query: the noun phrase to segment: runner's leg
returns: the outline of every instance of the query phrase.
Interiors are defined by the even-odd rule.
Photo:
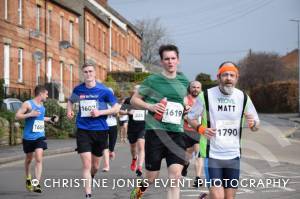
[[[171,164],[168,168],[168,175],[169,179],[171,179],[180,180],[181,176],[181,172],[183,168],[183,166],[179,164]],[[170,187],[168,190],[168,199],[179,199],[180,197],[180,187],[178,186],[173,186],[175,187]]]
[[[91,180],[91,172],[95,173],[94,172],[96,171],[91,171],[92,167],[92,156],[91,152],[82,152],[84,153],[80,153],[80,157],[82,162],[82,173],[83,179],[85,179],[87,180],[84,188],[86,194],[91,194],[91,188],[90,184]]]
[[[142,167],[144,162],[145,154],[145,140],[143,139],[138,139],[137,143],[138,159],[138,167]]]
[[[25,175],[27,179],[30,175],[31,177],[30,165],[32,161],[33,157],[33,152],[29,153],[26,153],[25,158],[24,164],[25,168]]]
[[[42,148],[38,148],[36,149],[35,150],[35,155],[34,153],[35,159],[35,178],[39,181],[40,181],[42,173],[42,164],[43,154],[43,150]]]

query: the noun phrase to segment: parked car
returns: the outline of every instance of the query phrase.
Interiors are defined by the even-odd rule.
[[[18,99],[14,98],[6,98],[8,99],[4,99],[2,104],[1,105],[1,109],[3,110],[7,110],[13,112],[17,112],[17,110],[21,107],[22,103],[23,102]]]

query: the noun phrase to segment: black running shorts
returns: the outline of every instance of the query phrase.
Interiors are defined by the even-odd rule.
[[[78,129],[76,134],[77,148],[77,152],[79,153],[90,152],[94,155],[98,157],[101,157],[103,154],[103,150],[108,148],[108,131],[94,131],[88,130]]]
[[[35,140],[27,140],[23,139],[23,149],[24,153],[31,153],[35,151],[35,149],[39,148],[43,148],[41,149],[46,150],[47,148],[46,138],[45,137],[41,137]]]
[[[147,170],[152,171],[159,171],[161,166],[161,162],[164,157],[168,167],[173,164],[178,164],[185,165],[185,146],[184,135],[183,133],[158,130],[147,130],[145,136],[145,165]]]

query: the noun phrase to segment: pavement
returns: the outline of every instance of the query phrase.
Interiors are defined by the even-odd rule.
[[[74,152],[74,151],[76,147],[76,140],[72,138],[68,139],[47,139],[48,149],[44,151],[44,156],[54,155],[59,154]],[[0,165],[24,159],[24,154],[22,144],[18,145],[12,146],[1,146],[0,149]]]
[[[298,113],[288,113],[286,114],[276,114],[273,116],[279,117],[277,118],[282,119],[289,120],[289,121],[294,123],[297,128],[294,132],[286,136],[288,138],[299,140],[300,140],[300,114]]]

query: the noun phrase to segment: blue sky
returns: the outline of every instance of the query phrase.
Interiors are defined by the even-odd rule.
[[[201,72],[210,74],[215,80],[218,66],[224,61],[228,60],[237,62],[246,56],[250,49],[255,52],[273,52],[283,55],[297,47],[297,23],[288,21],[291,19],[300,19],[300,0],[108,0],[109,4],[115,9],[132,22],[134,22],[139,19],[155,18],[159,17],[162,23],[167,29],[171,39],[176,43],[180,50],[180,68],[187,76],[190,80],[194,79],[197,74]]]

